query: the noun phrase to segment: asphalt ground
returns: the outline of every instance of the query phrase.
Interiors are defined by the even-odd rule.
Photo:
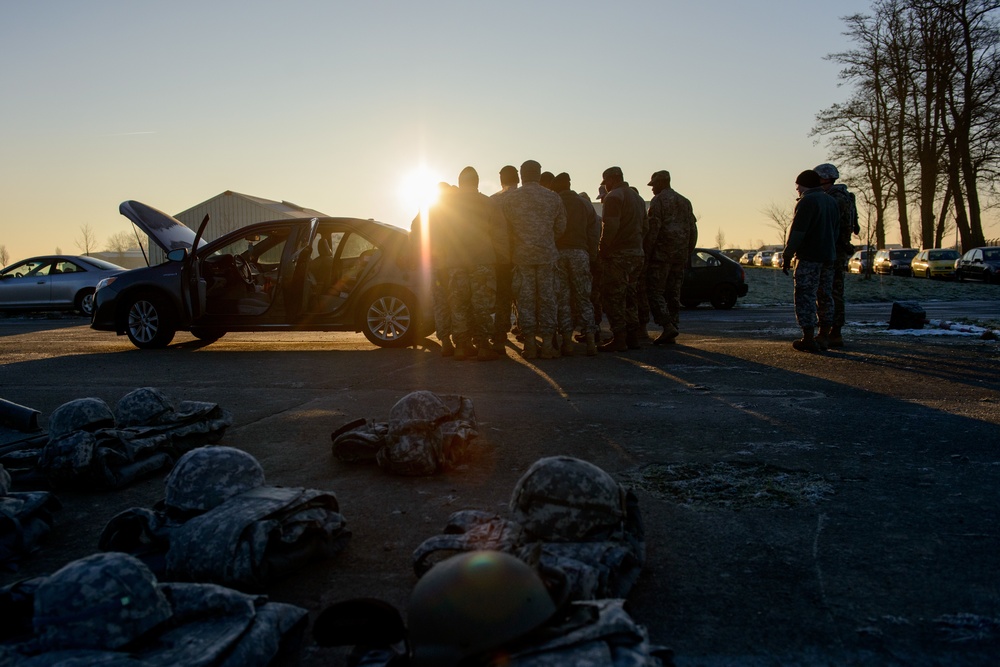
[[[270,484],[335,491],[354,537],[344,553],[276,583],[267,591],[273,599],[302,605],[315,614],[335,600],[376,596],[404,608],[415,579],[409,560],[416,545],[441,531],[450,512],[476,508],[505,514],[512,487],[532,462],[546,455],[568,454],[594,462],[636,491],[647,531],[648,563],[629,599],[631,612],[657,642],[674,648],[676,665],[996,665],[1000,658],[1000,343],[971,336],[894,335],[885,330],[891,303],[849,307],[845,349],[818,355],[794,352],[789,343],[797,334],[789,307],[684,311],[678,345],[597,356],[527,362],[513,354],[496,362],[444,360],[433,341],[405,350],[374,349],[360,334],[275,333],[229,335],[208,347],[182,333],[168,350],[138,351],[123,338],[91,330],[78,318],[0,318],[0,396],[47,414],[69,399],[95,395],[111,403],[138,386],[156,386],[175,399],[214,401],[233,412],[235,422],[220,443],[247,450],[261,461]],[[398,399],[417,389],[463,394],[474,401],[481,437],[473,457],[462,468],[432,477],[391,476],[376,467],[341,463],[332,457],[330,433],[357,417],[383,422]],[[48,572],[95,550],[98,534],[110,517],[129,507],[150,506],[163,495],[163,479],[151,479],[112,493],[58,493],[64,505],[49,541],[17,572],[0,575],[0,584]],[[927,305],[928,316],[998,318],[996,301]],[[342,664],[343,651],[307,645],[301,653],[304,666]]]

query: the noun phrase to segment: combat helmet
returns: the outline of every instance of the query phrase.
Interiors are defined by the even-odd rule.
[[[155,424],[163,415],[173,412],[174,408],[173,404],[160,390],[150,387],[141,387],[130,392],[117,401],[115,408],[115,416],[117,424],[121,427],[129,427]]]
[[[556,606],[537,572],[530,566],[512,555],[495,551],[474,551],[454,556],[437,564],[420,579],[412,591],[408,609],[409,637],[412,650],[411,664],[417,667],[447,667],[456,665],[466,658],[487,653],[527,634],[545,623],[556,612]]]
[[[113,428],[115,424],[115,417],[109,406],[100,398],[90,397],[72,400],[53,410],[49,420],[49,436],[51,440],[79,430],[83,430],[91,432],[104,428]]]
[[[46,651],[69,649],[115,650],[131,642],[172,616],[172,609],[150,570],[136,558],[125,553],[110,552],[95,554],[73,561],[42,581],[35,592],[33,622],[36,636]]]
[[[606,539],[621,531],[626,514],[625,491],[607,472],[588,462],[570,456],[555,456],[537,460],[520,479],[513,490],[510,507],[513,517],[524,529],[531,539],[550,542],[576,542]]]
[[[833,164],[828,163],[824,163],[817,166],[813,169],[820,177],[821,179],[830,180],[836,180],[840,177],[839,172]]]
[[[251,455],[236,448],[215,445],[201,447],[189,451],[180,458],[166,478],[165,504],[168,509],[186,513],[199,513],[211,510],[232,497],[264,485],[264,472],[259,462]]]

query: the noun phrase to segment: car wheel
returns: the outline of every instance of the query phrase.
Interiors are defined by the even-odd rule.
[[[369,341],[380,347],[405,347],[411,344],[415,338],[416,318],[415,297],[407,291],[400,288],[387,287],[371,291],[362,302],[362,308],[359,313],[360,328]]]
[[[224,336],[226,332],[218,330],[193,327],[190,332],[195,338],[208,343],[214,342]]]
[[[959,270],[957,270],[956,273],[956,277],[958,281],[959,282],[963,282],[965,281],[965,277],[963,273]]]
[[[86,288],[77,293],[74,303],[74,309],[79,313],[87,317],[91,317],[94,310],[94,288]]]
[[[712,297],[711,302],[714,308],[719,309],[730,309],[736,304],[737,298],[737,293],[736,289],[732,284],[724,283],[717,286]]]
[[[169,305],[160,297],[149,295],[141,295],[132,299],[127,310],[126,332],[132,344],[141,349],[149,349],[162,348],[168,345],[174,337],[176,330],[175,318]]]

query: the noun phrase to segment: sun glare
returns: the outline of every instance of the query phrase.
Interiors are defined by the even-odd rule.
[[[424,211],[436,202],[438,194],[438,184],[441,179],[434,173],[422,166],[412,170],[404,176],[400,186],[400,196],[403,201],[410,209],[415,211],[420,210]]]

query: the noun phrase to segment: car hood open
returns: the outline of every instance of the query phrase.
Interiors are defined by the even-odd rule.
[[[129,200],[120,204],[119,209],[120,213],[141,229],[159,246],[166,252],[181,248],[186,249],[191,249],[196,238],[196,231],[189,228],[175,218],[154,208],[136,201]],[[202,239],[199,245],[204,245],[206,240]]]

